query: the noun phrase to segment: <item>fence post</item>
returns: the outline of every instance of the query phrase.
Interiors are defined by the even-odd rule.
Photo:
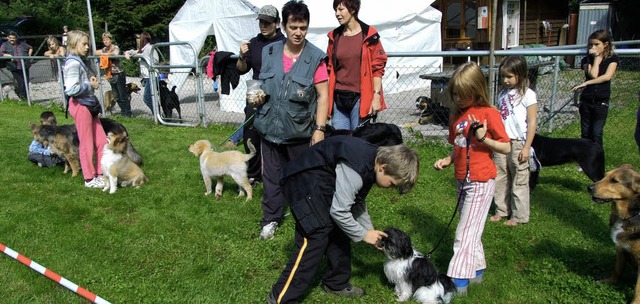
[[[560,56],[555,56],[554,69],[552,88],[550,103],[550,113],[554,113],[554,107],[556,99],[557,86],[559,75],[560,60]],[[552,115],[549,121],[548,127],[548,131],[551,132],[553,129],[553,119],[554,115]]]

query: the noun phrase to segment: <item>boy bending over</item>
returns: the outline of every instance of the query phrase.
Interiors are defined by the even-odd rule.
[[[358,297],[364,295],[363,289],[350,285],[351,269],[351,240],[355,242],[363,241],[377,248],[376,243],[385,235],[383,231],[374,230],[367,208],[365,198],[374,184],[384,188],[399,188],[400,193],[407,193],[415,184],[418,176],[419,160],[417,153],[403,144],[394,146],[380,147],[372,145],[361,139],[349,136],[334,136],[326,139],[310,147],[300,156],[287,163],[283,168],[280,183],[285,199],[289,204],[296,223],[295,238],[296,247],[282,273],[268,296],[268,303],[281,303],[298,302],[305,293],[319,266],[323,256],[327,257],[327,269],[322,278],[323,291],[343,296]]]

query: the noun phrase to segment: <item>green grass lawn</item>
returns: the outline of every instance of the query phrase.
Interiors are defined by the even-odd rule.
[[[84,187],[81,176],[63,175],[61,167],[42,169],[26,160],[26,154],[32,138],[27,122],[36,120],[45,108],[3,100],[0,110],[0,242],[112,303],[262,303],[286,262],[293,247],[294,220],[288,215],[273,241],[258,240],[262,186],[258,186],[251,202],[237,197],[237,187],[230,179],[226,180],[223,198],[216,202],[212,196],[205,196],[197,158],[187,151],[188,145],[199,139],[208,139],[217,146],[235,129],[231,125],[189,128],[159,126],[148,120],[115,117],[128,128],[131,140],[144,159],[144,171],[151,181],[138,189],[121,187],[112,195]],[[539,186],[532,195],[531,223],[514,227],[488,222],[483,239],[488,266],[483,283],[469,287],[468,296],[455,298],[453,303],[624,303],[632,297],[634,278],[630,271],[626,281],[618,285],[601,285],[595,281],[610,275],[615,252],[607,226],[610,206],[593,204],[586,190],[591,181],[572,164],[563,166],[542,169]],[[424,140],[409,144],[419,151],[421,158],[420,178],[414,191],[405,195],[374,187],[368,198],[370,213],[376,228],[397,227],[408,232],[419,250],[425,253],[430,251],[444,231],[456,201],[452,168],[439,172],[432,168],[434,160],[447,154],[450,148],[435,141]],[[0,253],[0,303],[84,303],[82,298],[7,256]],[[306,303],[394,303],[393,287],[387,283],[382,270],[383,255],[366,244],[353,245],[353,284],[364,287],[368,295],[361,299],[341,299],[325,294],[315,285],[306,299]],[[606,127],[607,170],[626,163],[638,164],[638,152],[632,137],[636,113],[622,110],[611,115],[634,123]],[[444,272],[451,256],[453,231],[449,230],[432,258],[437,267]],[[72,123],[59,108],[54,108],[59,124]],[[574,126],[569,128],[565,137],[579,137]]]

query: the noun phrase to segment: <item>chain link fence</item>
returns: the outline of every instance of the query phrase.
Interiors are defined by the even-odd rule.
[[[446,122],[448,118],[440,106],[449,106],[447,84],[457,63],[473,60],[479,62],[491,62],[489,51],[458,51],[433,53],[389,54],[390,57],[433,57],[439,59],[440,65],[436,67],[408,66],[387,66],[383,82],[387,110],[379,113],[376,121],[396,124],[402,127],[404,134],[414,138],[448,135]],[[206,56],[189,66],[172,66],[164,61],[151,66],[151,84],[165,82],[170,91],[174,86],[180,102],[180,118],[174,108],[169,115],[162,110],[162,98],[159,85],[152,90],[154,103],[158,113],[155,117],[144,103],[142,91],[131,94],[131,105],[134,116],[151,119],[167,125],[191,125],[230,124],[236,126],[244,121],[245,81],[250,79],[250,74],[241,75],[238,86],[223,95],[223,85],[206,76],[206,67],[210,58]],[[585,49],[563,49],[542,48],[536,49],[497,51],[493,54],[496,64],[506,55],[524,55],[530,66],[531,87],[536,91],[539,105],[538,120],[538,130],[550,134],[558,129],[576,125],[579,120],[577,95],[570,91],[572,87],[584,81],[584,73],[574,66],[585,53]],[[29,68],[28,100],[30,104],[54,103],[65,106],[60,66],[64,63],[62,58],[54,60],[47,57],[12,57],[32,63]],[[638,107],[638,93],[640,89],[640,49],[619,48],[617,52],[621,62],[612,81],[611,112],[636,111]],[[11,72],[4,68],[0,69],[0,80],[3,98],[17,99],[16,86]],[[100,100],[104,101],[104,94],[111,87],[103,77],[101,89],[96,92]],[[494,67],[490,96],[496,96],[497,72]],[[426,96],[431,99],[432,113],[419,106]],[[629,124],[629,121],[616,121],[616,115],[610,115],[607,125]],[[133,82],[142,87],[141,78],[128,76],[127,83]],[[0,65],[5,66],[6,61],[13,59],[0,56]],[[487,76],[491,75],[487,66],[481,64]],[[170,48],[171,44],[159,44],[159,48]],[[118,113],[117,105],[114,110],[104,114]],[[97,65],[97,58],[92,58]]]

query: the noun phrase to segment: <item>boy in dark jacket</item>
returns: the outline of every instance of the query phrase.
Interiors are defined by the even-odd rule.
[[[268,303],[281,303],[296,302],[304,295],[324,255],[328,258],[327,269],[322,279],[325,292],[346,296],[356,297],[364,295],[363,289],[350,285],[351,269],[351,239],[355,242],[363,241],[377,248],[376,243],[385,235],[383,231],[374,230],[367,209],[365,199],[372,186],[376,184],[383,188],[399,188],[401,193],[406,193],[414,186],[418,175],[419,159],[417,153],[403,144],[379,148],[361,139],[348,136],[332,136],[311,147],[303,154],[285,165],[282,170],[281,187],[296,222],[295,242],[297,247],[268,297]]]

